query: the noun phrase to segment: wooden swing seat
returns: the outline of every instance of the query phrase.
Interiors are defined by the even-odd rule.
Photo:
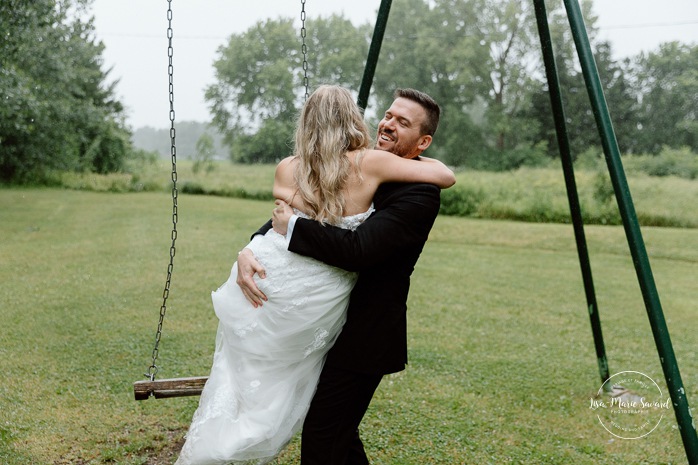
[[[135,400],[145,400],[152,396],[156,398],[165,398],[191,396],[200,395],[206,382],[209,378],[207,377],[196,377],[178,378],[154,380],[153,381],[147,380],[138,381],[134,382],[134,390]]]

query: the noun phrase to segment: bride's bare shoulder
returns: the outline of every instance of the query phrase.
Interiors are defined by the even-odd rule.
[[[293,176],[293,171],[297,162],[297,158],[290,156],[281,160],[277,165],[275,172],[275,177],[278,179],[286,179]]]
[[[297,161],[295,161],[294,157],[287,157],[277,164],[275,172],[273,192],[274,197],[278,199],[287,200],[291,198],[295,190],[294,168]]]
[[[368,149],[364,150],[364,156],[367,157],[374,157],[381,158],[389,156],[396,156],[392,154],[392,153],[381,150],[373,149]]]
[[[389,166],[392,166],[392,163],[388,163],[397,155],[385,151],[372,149],[366,149],[361,155],[360,166],[363,172],[367,173],[382,172]]]
[[[384,151],[373,149],[365,149],[360,151],[354,152],[355,156],[359,159],[361,164],[369,164],[378,163],[386,157],[393,154]]]
[[[277,170],[281,169],[285,169],[292,168],[297,162],[297,158],[294,156],[288,156],[280,161],[277,165]]]

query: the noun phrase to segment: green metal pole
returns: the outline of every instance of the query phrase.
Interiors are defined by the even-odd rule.
[[[381,47],[386,27],[391,6],[392,0],[382,0],[380,5],[369,51],[363,75],[362,82],[357,101],[358,106],[363,110],[366,108]]]
[[[587,35],[579,4],[576,0],[564,0],[567,13],[597,125],[602,140],[602,144],[629,246],[638,278],[661,364],[669,391],[688,460],[691,465],[698,464],[698,438],[668,331],[650,266],[649,261],[621,161],[619,149],[610,118],[602,87]]]
[[[596,352],[598,369],[602,384],[605,388],[612,389],[611,383],[605,383],[610,377],[598,309],[580,205],[576,184],[563,104],[557,70],[544,0],[534,0],[535,11],[543,55],[557,138],[575,236],[589,315]]]

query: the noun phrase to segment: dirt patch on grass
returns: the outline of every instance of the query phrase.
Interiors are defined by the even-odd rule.
[[[173,431],[167,431],[166,434],[169,440],[165,447],[157,451],[153,451],[153,455],[149,457],[146,463],[148,465],[172,465],[177,459],[185,441],[184,436],[185,431],[181,430],[175,430]]]

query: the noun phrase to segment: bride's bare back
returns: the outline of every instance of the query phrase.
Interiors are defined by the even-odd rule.
[[[388,152],[377,150],[350,151],[346,155],[355,169],[351,169],[345,186],[343,190],[344,204],[343,216],[349,216],[365,212],[369,209],[378,186],[385,182],[420,182],[434,184],[442,188],[451,187],[455,182],[455,176],[450,169],[437,160],[422,157],[418,160],[405,159]],[[280,162],[276,170],[273,192],[274,197],[287,203],[298,210],[308,212],[307,207],[298,193],[294,175],[295,167],[298,162],[297,157],[288,157]],[[356,162],[359,156],[358,166]]]

